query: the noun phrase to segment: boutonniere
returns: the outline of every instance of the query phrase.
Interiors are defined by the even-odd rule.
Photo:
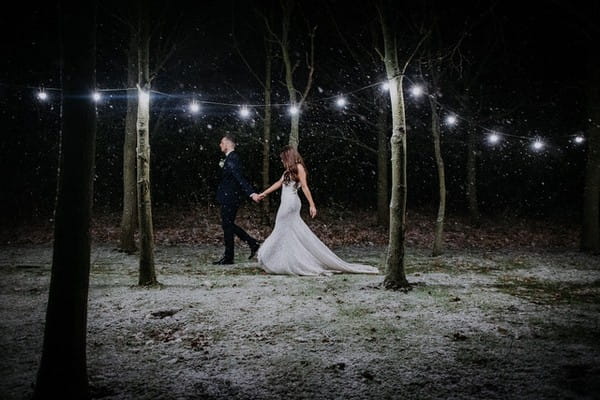
[[[225,163],[225,159],[221,159],[219,162],[219,166],[222,168],[223,168]]]

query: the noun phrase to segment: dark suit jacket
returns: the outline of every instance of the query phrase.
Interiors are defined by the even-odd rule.
[[[216,200],[221,204],[238,204],[240,201],[240,196],[243,192],[248,198],[251,194],[256,192],[244,177],[242,173],[242,168],[240,159],[238,155],[234,150],[226,157],[222,172],[222,178],[217,190]]]

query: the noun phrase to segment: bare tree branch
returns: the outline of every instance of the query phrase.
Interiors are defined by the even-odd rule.
[[[300,100],[300,105],[305,101],[312,86],[314,71],[314,39],[316,32],[317,26],[315,26],[310,34],[311,47],[310,48],[310,62],[307,58],[307,66],[309,70],[307,81],[305,88]]]
[[[422,35],[417,45],[414,49],[413,51],[407,59],[401,72],[403,74],[404,74],[410,63],[419,50],[422,45],[429,36],[431,33],[431,29],[430,29],[423,35]]]
[[[239,46],[236,38],[235,33],[232,32],[232,34],[233,46],[240,58],[251,74],[256,80],[263,89],[265,88],[265,84],[264,82],[258,75],[252,67],[245,56],[242,52]]]

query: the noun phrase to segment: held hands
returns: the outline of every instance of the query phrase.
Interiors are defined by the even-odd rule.
[[[258,203],[266,197],[267,196],[264,192],[259,194],[255,193],[254,193],[250,196],[252,200]]]

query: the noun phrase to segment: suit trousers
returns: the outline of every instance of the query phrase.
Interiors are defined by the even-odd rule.
[[[256,245],[257,241],[241,228],[235,224],[235,218],[240,204],[221,204],[221,217],[224,236],[225,251],[224,256],[225,259],[233,261],[234,257],[234,235],[236,235],[243,241],[247,243],[251,247]]]

